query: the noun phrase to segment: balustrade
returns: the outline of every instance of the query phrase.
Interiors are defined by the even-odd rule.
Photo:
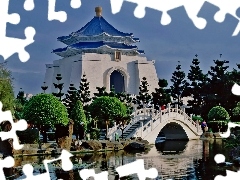
[[[141,121],[141,125],[139,128],[135,129],[133,133],[130,134],[141,135],[142,138],[152,131],[161,123],[163,123],[169,120],[169,117],[173,117],[181,121],[182,121],[192,129],[195,133],[200,134],[202,131],[199,125],[196,124],[192,119],[192,118],[187,115],[184,108],[182,109],[178,108],[178,106],[175,106],[175,108],[171,108],[169,104],[166,110],[158,110],[151,108],[146,108],[138,110],[137,110],[131,114],[135,117],[131,119],[131,120],[129,124],[125,126],[123,133],[127,131],[132,125],[140,121]],[[107,137],[114,137],[113,135],[117,132],[121,137],[122,131],[119,131],[119,125],[115,125],[114,127],[109,129],[109,136]],[[144,125],[143,124],[142,120],[146,118],[146,117],[150,117],[150,121],[148,122]]]

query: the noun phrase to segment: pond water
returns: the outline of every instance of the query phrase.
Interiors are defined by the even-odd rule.
[[[228,151],[224,148],[224,144],[221,139],[217,140],[205,140],[177,141],[167,141],[151,148],[148,152],[142,153],[133,152],[129,153],[123,151],[102,153],[92,154],[79,154],[73,157],[71,161],[75,164],[85,163],[89,164],[93,163],[94,164],[88,168],[94,168],[97,173],[107,170],[109,173],[109,179],[114,180],[119,179],[115,170],[119,166],[135,161],[137,159],[144,159],[145,169],[148,169],[153,167],[157,169],[159,173],[158,179],[191,180],[214,180],[215,177],[220,174],[224,176],[226,175],[226,168],[217,166],[214,160],[214,156],[219,153],[227,155]],[[21,165],[29,163],[41,163],[42,160],[46,158],[52,158],[50,157],[44,157],[31,156],[27,157],[20,157],[16,159],[16,165]],[[57,173],[56,176],[65,180],[81,180],[78,172],[69,172],[67,173],[63,172],[61,173]],[[121,178],[122,179],[138,179],[136,175],[132,175],[127,177]],[[234,170],[233,168],[228,170]]]

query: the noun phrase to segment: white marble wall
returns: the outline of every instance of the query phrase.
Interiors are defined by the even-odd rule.
[[[61,82],[64,83],[64,87],[63,92],[66,93],[69,87],[69,83],[73,83],[77,89],[78,87],[83,73],[85,73],[87,78],[90,83],[90,90],[92,94],[96,92],[96,87],[100,87],[104,86],[107,87],[107,90],[110,90],[110,75],[113,70],[118,69],[123,73],[126,83],[125,87],[127,92],[131,94],[138,94],[140,84],[143,77],[146,77],[149,84],[149,91],[153,92],[158,85],[158,79],[155,67],[153,61],[147,61],[146,57],[134,56],[129,56],[121,55],[121,61],[117,62],[114,59],[114,55],[105,54],[87,53],[88,54],[78,55],[74,56],[57,60],[53,62],[53,68],[47,68],[45,76],[45,82],[48,87],[47,93],[56,92],[56,91],[52,83],[54,82],[57,83],[55,78],[57,74],[61,74],[63,78]]]

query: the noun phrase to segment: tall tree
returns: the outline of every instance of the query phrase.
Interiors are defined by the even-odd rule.
[[[182,71],[180,61],[178,61],[178,65],[176,66],[176,70],[173,72],[171,80],[172,84],[170,87],[171,95],[176,101],[176,104],[181,105],[183,104],[182,99],[183,95],[184,97],[185,90],[188,85],[187,81],[185,79],[186,75],[184,71]]]
[[[61,74],[57,74],[56,79],[58,82],[59,83],[53,83],[55,88],[59,89],[58,90],[58,92],[56,93],[53,92],[52,94],[60,99],[60,102],[62,100],[62,96],[65,94],[63,92],[62,94],[63,86],[64,83],[60,83],[60,80],[62,80],[62,78]]]
[[[125,105],[118,99],[115,97],[104,96],[97,98],[91,103],[89,108],[91,113],[91,116],[99,122],[106,125],[107,134],[108,132],[108,125],[113,123],[114,122],[116,118],[122,117],[126,117],[127,109]]]
[[[147,81],[146,77],[143,77],[141,83],[139,87],[139,93],[136,97],[136,103],[138,104],[138,108],[140,109],[144,107],[144,106],[146,107],[151,101],[151,95],[149,93],[148,87],[149,85]]]
[[[63,103],[66,107],[68,111],[69,117],[70,119],[71,117],[70,118],[71,114],[71,113],[73,109],[76,104],[76,103],[80,98],[80,96],[77,89],[74,86],[74,84],[70,84],[69,89],[67,92],[69,93],[64,95],[67,96],[63,99]]]
[[[84,108],[91,100],[90,95],[89,84],[90,84],[87,79],[85,74],[82,75],[84,76],[82,76],[78,92],[80,97],[80,101],[82,102]]]
[[[199,65],[200,63],[198,59],[198,55],[194,55],[197,57],[192,60],[192,65],[190,65],[190,69],[188,74],[187,76],[189,81],[189,85],[186,90],[188,95],[190,95],[193,99],[188,101],[188,106],[192,107],[191,108],[191,113],[195,114],[196,115],[200,115],[202,111],[201,112],[203,102],[203,98],[204,94],[203,87],[205,86],[207,78],[207,75],[203,74],[203,73]]]
[[[213,60],[215,66],[211,66],[209,71],[208,72],[208,76],[206,85],[204,89],[205,93],[204,99],[204,103],[203,114],[207,114],[212,107],[217,106],[221,106],[227,109],[229,109],[225,107],[228,106],[228,100],[229,96],[228,95],[231,90],[231,85],[227,70],[230,67],[227,65],[230,61],[222,60]]]
[[[79,136],[80,140],[84,135],[84,133],[87,129],[88,122],[87,121],[85,113],[83,107],[82,102],[79,100],[78,100],[75,105],[71,113],[71,119],[73,119],[74,123],[74,129],[77,140]]]
[[[28,102],[27,98],[25,96],[24,90],[23,92],[21,89],[17,95],[16,99],[15,100],[15,104],[14,108],[15,112],[14,115],[16,119],[22,119],[23,117],[22,118],[23,109],[24,105]]]
[[[44,142],[48,141],[47,140],[46,137],[46,131],[48,127],[53,127],[58,124],[67,125],[69,121],[66,107],[55,97],[51,94],[39,94],[37,95],[32,97],[29,101],[24,107],[23,114],[23,118],[27,121],[38,126],[44,137]]]
[[[6,67],[6,63],[0,63],[0,101],[2,102],[3,106],[3,111],[8,110],[10,110],[13,114],[14,110],[14,100],[13,83],[13,79],[11,71]]]
[[[106,87],[97,87],[95,88],[99,91],[96,93],[94,93],[94,95],[93,100],[99,97],[104,96],[108,96],[108,94],[106,90]]]
[[[152,102],[154,106],[155,109],[159,110],[161,107],[162,106],[167,104],[171,102],[170,93],[168,89],[165,88],[168,86],[167,80],[163,79],[159,79],[158,84],[159,88],[155,88],[155,92],[152,92]]]

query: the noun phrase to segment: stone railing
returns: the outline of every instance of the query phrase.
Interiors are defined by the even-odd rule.
[[[132,125],[147,118],[155,116],[158,112],[158,111],[152,108],[147,108],[143,109],[138,109],[131,114],[132,117],[133,115],[133,117],[129,123],[129,124],[124,127],[124,129],[123,133],[127,131]],[[108,138],[113,139],[116,133],[120,136],[122,135],[122,131],[120,129],[120,125],[116,125],[115,123],[115,126],[111,128],[109,128],[108,133]]]
[[[188,126],[196,135],[200,135],[202,134],[202,130],[199,124],[196,124],[184,111],[184,110],[177,108],[168,108],[164,110],[159,111],[154,109],[155,108],[148,108],[144,109],[139,109],[132,113],[132,116],[134,116],[131,120],[129,124],[125,126],[123,133],[127,131],[130,127],[136,123],[141,122],[141,126],[135,129],[132,133],[127,136],[127,138],[134,136],[132,135],[137,136],[144,137],[157,127],[160,123],[164,123],[170,119],[171,118],[175,118],[179,120]],[[120,137],[122,133],[120,129],[119,125],[115,125],[114,127],[109,129],[108,136],[112,140],[117,132]],[[143,125],[142,119],[143,120],[150,117],[151,119],[147,123]]]
[[[196,124],[183,110],[176,108],[168,108],[170,109],[166,109],[160,112],[147,123],[146,124],[141,126],[128,136],[129,137],[133,136],[133,135],[137,137],[138,136],[143,138],[145,137],[155,129],[160,123],[164,123],[170,120],[168,119],[173,117],[181,121],[187,125],[196,135],[200,135],[202,134],[202,130],[199,124]]]

